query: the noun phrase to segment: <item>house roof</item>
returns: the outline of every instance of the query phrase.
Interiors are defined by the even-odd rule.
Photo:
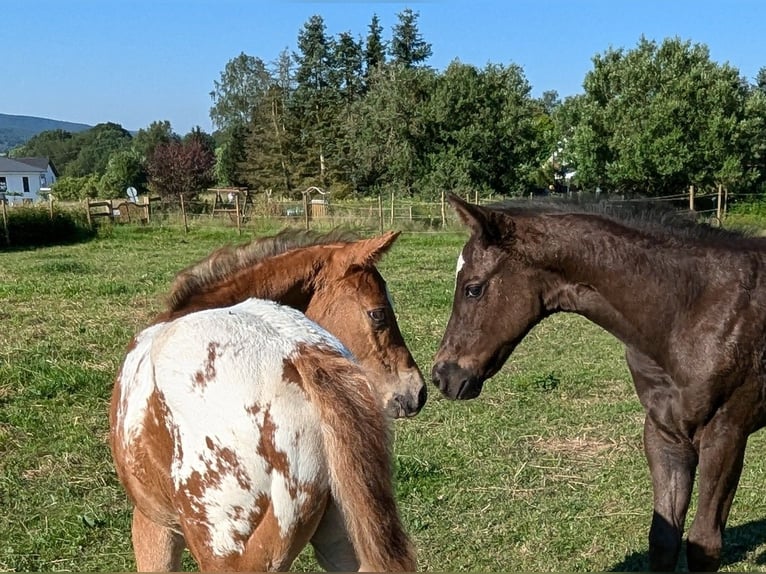
[[[58,176],[57,170],[48,157],[36,157],[14,158],[0,157],[0,172],[11,173],[28,173],[31,171],[45,171],[50,165],[54,175]]]

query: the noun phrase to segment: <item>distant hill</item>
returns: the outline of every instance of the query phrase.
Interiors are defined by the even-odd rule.
[[[46,131],[60,129],[74,133],[87,130],[94,126],[82,124],[37,117],[4,114],[0,113],[0,154],[26,142],[34,136],[41,132]]]

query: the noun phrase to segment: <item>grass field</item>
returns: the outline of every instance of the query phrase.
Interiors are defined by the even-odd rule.
[[[623,361],[621,344],[579,316],[557,315],[537,326],[477,400],[458,404],[442,399],[431,386],[428,405],[416,419],[395,422],[398,499],[406,525],[418,547],[421,569],[443,571],[629,571],[647,568],[647,535],[651,512],[651,488],[641,445],[642,412]],[[134,569],[129,539],[130,507],[115,477],[107,444],[107,403],[113,379],[128,341],[162,306],[164,294],[174,273],[222,244],[245,241],[230,228],[196,228],[188,236],[175,227],[115,227],[89,243],[0,254],[0,571],[31,570],[121,571]],[[426,376],[450,312],[456,258],[466,234],[457,232],[433,234],[405,233],[380,265],[393,297],[403,334]],[[766,570],[766,462],[763,433],[751,437],[745,468],[731,515],[724,551],[724,570]],[[307,550],[293,568],[308,571],[317,567]]]

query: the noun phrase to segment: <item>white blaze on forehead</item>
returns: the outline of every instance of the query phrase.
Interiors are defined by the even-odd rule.
[[[462,251],[459,255],[457,262],[456,271],[456,278],[458,277],[457,276],[463,268],[465,263],[465,260],[463,256],[463,255]]]
[[[204,489],[193,505],[206,517],[213,551],[220,556],[243,550],[243,543],[250,528],[249,512],[255,509],[258,497],[269,497],[283,536],[297,519],[304,494],[301,485],[327,488],[328,480],[320,433],[321,423],[316,412],[298,385],[286,383],[283,378],[284,362],[303,344],[324,346],[350,358],[350,354],[336,338],[297,311],[269,301],[251,299],[232,307],[197,312],[141,334],[142,351],[147,367],[136,375],[133,386],[145,405],[146,387],[160,391],[167,406],[170,420],[166,422],[176,441],[171,473],[175,488],[184,489],[190,479],[202,479]],[[273,448],[287,460],[289,476],[285,477],[258,453],[262,429],[267,423],[274,432],[263,440],[273,441]],[[224,464],[216,457],[223,450],[235,456],[234,467]],[[137,430],[143,424],[134,416],[125,425]],[[220,476],[204,485],[205,477],[217,472]]]

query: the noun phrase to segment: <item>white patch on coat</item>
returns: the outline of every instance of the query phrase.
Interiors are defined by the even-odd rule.
[[[456,280],[458,275],[463,268],[465,263],[465,260],[463,256],[463,255],[462,251],[459,255],[457,262],[456,271]]]
[[[131,378],[124,377],[123,397],[141,404],[144,413],[149,395],[154,388],[162,393],[168,410],[167,427],[176,440],[171,472],[174,488],[185,491],[190,478],[200,479],[211,469],[219,474],[218,484],[208,484],[193,506],[206,517],[206,525],[211,534],[211,549],[220,556],[242,551],[244,539],[252,528],[247,511],[255,509],[259,496],[265,494],[270,500],[282,534],[286,535],[298,517],[301,502],[305,496],[302,486],[328,488],[329,480],[324,457],[319,416],[298,385],[287,383],[283,378],[283,362],[295,353],[299,344],[323,346],[351,359],[349,351],[332,335],[295,310],[270,301],[251,299],[231,307],[197,312],[163,325],[154,326],[141,333],[130,360]],[[266,414],[274,426],[273,447],[285,456],[289,465],[289,476],[284,476],[269,465],[257,451]],[[126,433],[138,433],[143,425],[138,408],[123,420]],[[224,450],[234,453],[236,469],[221,468],[215,453]],[[215,351],[212,365],[209,354],[212,347]],[[204,382],[200,382],[200,374],[206,374]]]
[[[137,335],[134,340],[134,346],[124,359],[118,383],[120,387],[120,399],[117,409],[116,424],[121,427],[124,444],[127,445],[143,427],[148,401],[154,389],[152,366],[149,360],[149,351],[154,340],[154,336],[164,327],[164,322],[149,327]]]

